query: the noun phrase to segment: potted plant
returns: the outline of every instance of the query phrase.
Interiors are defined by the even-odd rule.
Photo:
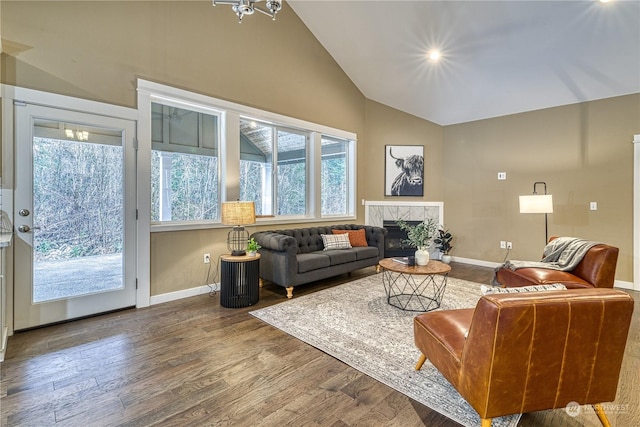
[[[438,230],[438,234],[434,240],[434,243],[438,246],[436,246],[440,251],[442,255],[441,257],[441,261],[447,264],[451,263],[451,258],[449,254],[452,248],[451,244],[453,237],[449,230],[440,227]]]
[[[401,230],[407,231],[407,238],[402,242],[408,244],[412,247],[417,248],[415,255],[417,265],[427,265],[429,260],[429,254],[428,249],[432,244],[437,232],[437,224],[433,219],[429,218],[414,226],[410,225],[404,220],[397,220],[396,222]]]
[[[248,240],[247,249],[247,254],[250,256],[256,256],[257,251],[262,247],[256,242],[254,238],[252,238]]]

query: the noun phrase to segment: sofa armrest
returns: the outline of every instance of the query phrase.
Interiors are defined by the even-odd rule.
[[[298,250],[298,244],[295,238],[287,235],[271,232],[258,232],[251,235],[262,248],[282,252],[288,252],[293,251],[293,255],[297,254]]]
[[[261,256],[260,261],[260,277],[266,280],[284,287],[292,286],[296,284],[295,282],[297,270],[297,255],[299,252],[298,243],[294,237],[270,231],[258,232],[251,235],[261,247],[259,251]]]

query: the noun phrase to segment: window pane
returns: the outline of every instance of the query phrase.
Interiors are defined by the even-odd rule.
[[[277,203],[278,215],[306,215],[306,165],[307,157],[306,143],[307,137],[303,134],[293,133],[286,131],[278,130],[278,146],[277,183],[278,187],[277,191],[278,199]]]
[[[336,140],[322,137],[321,187],[322,215],[338,215],[347,213],[347,192],[348,188],[347,169],[347,142],[342,140]]]
[[[240,119],[240,130],[240,201],[255,201],[256,215],[273,215],[272,202],[273,198],[272,173],[273,151],[273,126],[246,119]]]
[[[218,218],[218,162],[216,157],[164,152],[153,150],[152,155],[152,221],[180,221],[209,220]]]

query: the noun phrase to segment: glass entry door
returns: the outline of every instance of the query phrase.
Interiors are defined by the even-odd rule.
[[[33,105],[15,106],[16,122],[16,183],[14,225],[16,230],[15,267],[15,330],[62,321],[135,305],[135,182],[127,182],[135,179],[134,122],[89,114]]]

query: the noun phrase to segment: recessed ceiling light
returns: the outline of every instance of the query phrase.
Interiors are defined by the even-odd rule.
[[[428,53],[428,58],[430,62],[435,62],[439,60],[441,56],[439,51],[435,50],[433,50]]]

